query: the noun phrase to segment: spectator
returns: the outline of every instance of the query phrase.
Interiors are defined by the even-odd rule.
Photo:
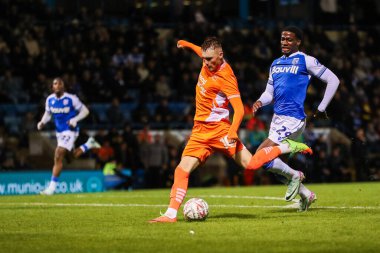
[[[350,181],[351,181],[351,174],[348,168],[348,165],[346,157],[342,154],[340,146],[334,146],[332,150],[331,154],[328,160],[328,163],[331,169],[331,181],[335,182]]]
[[[364,130],[363,128],[358,128],[360,129],[356,130],[356,134],[354,139],[352,143],[351,150],[356,172],[356,179],[359,181],[364,181],[369,179],[368,162],[367,156],[368,152],[368,148],[367,141]]]
[[[259,123],[257,123],[253,125],[253,129],[248,131],[248,135],[246,140],[245,143],[248,144],[248,149],[253,153],[255,153],[260,144],[267,138],[267,134],[265,130],[262,128],[261,127]]]
[[[17,104],[18,103],[24,103],[29,101],[29,97],[27,93],[23,92],[23,83],[21,78],[13,76],[13,74],[11,70],[6,70],[4,76],[0,77],[0,86],[2,93],[6,96],[6,100],[10,99],[13,103]]]
[[[107,112],[108,124],[113,127],[122,126],[120,125],[124,124],[124,117],[121,111],[120,107],[120,103],[118,98],[114,98],[111,105],[108,109]]]
[[[144,54],[140,52],[140,50],[137,46],[133,47],[132,52],[128,54],[126,60],[126,64],[130,64],[135,65],[142,64],[144,59]]]
[[[142,100],[140,100],[140,101],[136,108],[133,110],[132,115],[133,120],[135,123],[146,124],[149,122],[150,122],[150,118],[151,118],[149,109],[147,107],[146,103]]]
[[[172,113],[169,107],[169,104],[167,98],[163,98],[160,100],[160,104],[156,107],[154,115],[155,119],[155,120],[157,123],[161,123],[168,124],[172,119]]]
[[[39,56],[40,52],[39,44],[38,43],[34,38],[29,32],[26,32],[24,40],[24,44],[27,51],[30,57],[35,57]]]
[[[164,187],[164,181],[165,183],[164,176],[166,169],[167,171],[168,159],[169,159],[168,154],[168,150],[161,138],[161,135],[157,134],[154,137],[154,143],[149,144],[148,153],[149,154],[145,159],[147,160],[146,181],[146,186],[149,188],[157,188]]]
[[[371,151],[376,152],[380,152],[380,132],[375,130],[375,126],[371,121],[369,124],[368,122],[366,133],[366,140],[368,140],[368,150]]]
[[[101,148],[98,150],[97,155],[98,161],[100,165],[100,167],[102,167],[108,162],[112,159],[114,158],[114,153],[115,155],[114,149],[111,145],[109,140],[106,139],[102,144]]]
[[[270,29],[268,23],[256,24],[248,31],[231,27],[221,29],[213,23],[214,17],[209,15],[206,20],[203,13],[193,12],[186,18],[190,22],[174,28],[160,29],[161,21],[168,17],[155,17],[155,23],[148,11],[143,19],[135,12],[128,21],[97,9],[91,12],[82,5],[76,13],[69,13],[61,6],[51,9],[42,1],[32,1],[37,8],[25,8],[23,1],[11,1],[10,7],[1,11],[7,14],[0,17],[1,28],[0,45],[0,104],[39,103],[48,95],[49,79],[54,75],[66,75],[78,96],[82,93],[88,103],[108,103],[116,98],[122,103],[126,102],[139,105],[131,114],[132,127],[140,128],[153,120],[165,124],[180,121],[182,127],[191,128],[194,111],[184,111],[180,118],[175,117],[165,120],[166,113],[156,116],[148,103],[157,103],[161,98],[166,99],[169,103],[180,98],[181,102],[191,103],[195,99],[193,93],[198,77],[197,67],[199,60],[190,53],[175,50],[174,40],[184,34],[189,34],[195,41],[207,34],[221,33],[225,47],[236,72],[243,100],[247,101],[244,94],[257,94],[265,88],[269,64],[264,64],[277,49],[275,34],[282,25],[278,24]],[[316,127],[333,127],[338,129],[357,144],[356,130],[360,128],[365,129],[367,146],[364,155],[369,166],[378,167],[371,157],[377,157],[379,150],[380,86],[380,72],[378,59],[380,36],[376,26],[358,26],[358,19],[366,20],[375,19],[376,15],[363,18],[354,13],[357,20],[351,24],[348,32],[341,26],[328,28],[334,30],[336,41],[332,42],[324,27],[317,24],[323,19],[316,20],[316,25],[311,23],[307,30],[304,43],[307,54],[311,52],[329,66],[333,66],[341,81],[341,85],[328,110],[330,120],[314,121]],[[309,133],[305,132],[305,139],[311,145],[315,146],[316,158],[323,149],[330,156],[327,139],[317,139],[314,129],[310,129]],[[307,111],[312,110],[319,98],[319,85],[310,85],[314,90],[309,89],[310,99],[305,107]],[[95,108],[87,119],[88,126],[96,128],[105,127],[99,119],[107,119],[108,114],[98,119]],[[16,116],[19,121],[25,116],[3,110],[0,114],[2,119],[6,119],[7,127],[15,128],[11,124]],[[339,0],[337,5],[322,16],[330,18],[333,12],[347,20],[350,13],[342,13]],[[258,115],[265,122],[269,120],[270,110]],[[113,126],[124,121],[119,119],[120,115],[116,114]],[[206,24],[201,31],[196,27],[199,23]],[[250,107],[246,107],[246,116],[250,115]],[[27,145],[24,137],[20,145]],[[127,149],[135,149],[127,142]],[[319,162],[315,158],[313,168]]]
[[[130,171],[123,169],[122,165],[119,163],[117,163],[115,159],[112,159],[104,165],[103,170],[103,172],[105,184],[106,189],[113,189],[118,190],[123,189],[125,190],[130,188],[132,184],[132,180],[131,176]]]
[[[165,75],[160,75],[158,80],[155,85],[155,89],[157,97],[160,98],[164,98],[168,99],[169,98],[171,94],[171,90],[167,81],[167,79]]]
[[[112,57],[112,66],[117,67],[121,67],[126,61],[126,57],[122,49],[120,48],[118,48]]]
[[[332,174],[328,159],[327,151],[323,149],[321,151],[317,153],[315,158],[314,165],[314,169],[315,173],[313,176],[313,180],[317,182],[322,182],[327,183],[325,182],[330,182],[332,178]]]

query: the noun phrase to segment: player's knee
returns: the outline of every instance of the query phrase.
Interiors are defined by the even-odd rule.
[[[83,151],[80,149],[76,149],[72,154],[72,155],[75,159],[80,157],[82,155]]]
[[[54,161],[54,162],[57,166],[57,164],[62,164],[63,162],[63,158],[59,157],[60,156],[55,156]]]
[[[247,166],[246,169],[251,170],[256,170],[260,168],[261,167],[261,163],[260,162],[257,158],[256,156],[252,156],[252,157]]]
[[[58,149],[59,150],[56,150],[54,158],[54,161],[57,163],[62,162],[65,154],[65,152]]]

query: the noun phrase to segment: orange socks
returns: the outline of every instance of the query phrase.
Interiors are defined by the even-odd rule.
[[[274,159],[280,155],[282,153],[280,148],[277,146],[273,146],[269,147],[266,147],[259,150],[253,155],[246,169],[255,170],[259,169],[261,167],[266,163]]]
[[[175,171],[174,178],[174,182],[171,190],[170,197],[170,201],[169,208],[172,208],[178,210],[183,201],[185,196],[187,192],[188,186],[189,177],[190,173],[186,172],[180,167],[178,166]]]

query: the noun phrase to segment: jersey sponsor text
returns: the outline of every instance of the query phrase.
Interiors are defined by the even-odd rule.
[[[51,107],[50,110],[53,114],[60,113],[69,113],[70,111],[70,107],[66,107],[60,108]]]
[[[273,74],[278,73],[288,73],[297,74],[297,72],[299,68],[298,66],[293,65],[290,67],[279,67],[275,66],[272,68],[272,72]]]

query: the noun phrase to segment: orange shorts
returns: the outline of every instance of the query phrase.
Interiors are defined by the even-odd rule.
[[[242,142],[238,140],[233,147],[226,149],[220,139],[228,134],[230,124],[222,121],[218,122],[201,122],[195,121],[189,140],[181,156],[190,156],[195,157],[199,159],[201,163],[205,162],[210,155],[215,152],[220,152],[230,157],[245,148]]]

